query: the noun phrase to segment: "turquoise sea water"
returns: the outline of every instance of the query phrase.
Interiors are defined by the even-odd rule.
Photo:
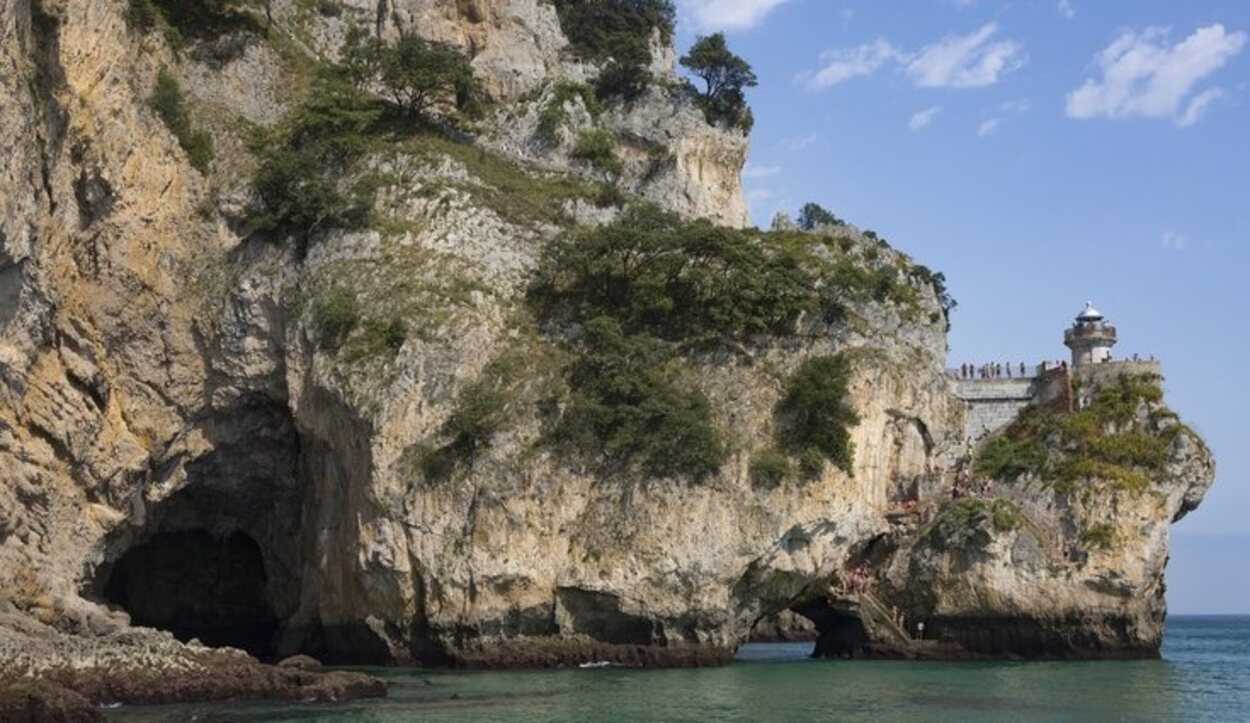
[[[735,663],[724,668],[688,670],[573,670],[521,672],[469,672],[389,669],[369,670],[390,680],[392,692],[386,700],[326,705],[233,705],[187,706],[110,711],[110,719],[129,723],[195,720],[202,723],[320,722],[335,723],[596,721],[1009,721],[1250,721],[1250,617],[1185,617],[1169,619],[1162,661],[1003,663],[921,663],[878,661],[808,661],[811,644],[746,645]]]

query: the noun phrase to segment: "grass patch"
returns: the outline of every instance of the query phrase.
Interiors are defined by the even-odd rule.
[[[1108,550],[1114,547],[1116,539],[1115,527],[1108,523],[1095,523],[1084,528],[1081,532],[1081,543],[1087,547]]]
[[[591,129],[580,133],[570,154],[572,158],[586,162],[592,167],[612,177],[620,176],[624,169],[624,163],[616,153],[615,136],[609,131],[601,129]]]
[[[320,349],[333,353],[338,351],[361,322],[360,305],[354,293],[345,288],[336,287],[313,306],[313,320],[317,335],[317,344]]]
[[[576,98],[580,99],[583,105],[593,118],[597,119],[603,112],[603,107],[593,87],[583,83],[560,82],[556,85],[552,94],[540,111],[536,131],[537,138],[546,145],[551,146],[559,145],[561,131],[567,122],[568,118],[566,104]]]
[[[529,173],[505,159],[477,146],[431,131],[424,131],[408,138],[397,150],[433,160],[444,155],[459,161],[476,182],[456,186],[507,221],[520,224],[542,223],[567,225],[571,222],[564,208],[567,202],[580,199],[594,200],[599,193],[599,186],[587,181],[560,176],[542,176]]]
[[[194,128],[189,117],[179,81],[168,69],[162,68],[158,73],[156,85],[149,100],[149,104],[175,137],[187,155],[192,166],[202,173],[207,173],[214,156],[213,141],[212,136],[206,132]]]
[[[762,451],[754,456],[750,462],[749,473],[752,484],[758,487],[771,489],[779,486],[794,475],[794,469],[788,456],[776,450],[771,449]]]

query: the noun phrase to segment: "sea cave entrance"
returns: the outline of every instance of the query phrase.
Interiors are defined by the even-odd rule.
[[[125,552],[113,565],[103,589],[104,599],[128,611],[134,624],[166,630],[183,642],[196,638],[209,647],[227,646],[240,648],[261,659],[273,658],[279,622],[267,593],[268,579],[261,549],[254,539],[239,531],[217,536],[203,529],[161,532]]]
[[[869,637],[857,606],[847,604],[843,601],[831,601],[827,599],[820,599],[804,607],[802,614],[813,622],[818,632],[812,657],[819,658],[853,658],[862,657],[869,652]]]

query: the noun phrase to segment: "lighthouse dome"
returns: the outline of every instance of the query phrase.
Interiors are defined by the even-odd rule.
[[[1076,318],[1076,322],[1091,322],[1102,321],[1104,318],[1103,314],[1095,308],[1092,302],[1087,302],[1085,308]]]

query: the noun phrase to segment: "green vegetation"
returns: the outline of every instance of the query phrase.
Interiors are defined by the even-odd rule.
[[[1159,405],[1163,398],[1158,376],[1123,376],[1098,390],[1082,410],[1065,414],[1055,414],[1034,408],[1026,409],[1005,432],[988,443],[977,459],[977,474],[1005,481],[1013,481],[1026,476],[1035,476],[1063,491],[1070,491],[1080,482],[1091,483],[1097,480],[1108,482],[1118,489],[1135,491],[1146,488],[1152,475],[1160,473],[1166,464],[1171,443],[1184,428],[1179,423],[1153,429],[1142,429],[1135,421],[1141,405]]]
[[[745,99],[744,89],[759,84],[751,67],[746,61],[729,50],[723,32],[698,38],[688,54],[679,59],[681,64],[704,81],[705,87],[698,100],[708,122],[714,125],[726,125],[749,133],[755,121]]]
[[[834,214],[818,204],[813,202],[808,202],[801,207],[797,222],[799,228],[806,231],[812,231],[818,228],[844,225],[843,221]]]
[[[593,87],[583,83],[560,82],[556,85],[553,93],[540,111],[536,134],[543,143],[554,147],[559,141],[559,133],[567,121],[566,103],[575,98],[580,98],[584,106],[593,118],[598,118],[604,109]]]
[[[874,302],[898,304],[905,311],[917,307],[920,298],[893,264],[873,267],[844,253],[836,255],[837,240],[795,232],[763,234],[720,227],[704,220],[689,221],[646,204],[630,207],[616,222],[602,227],[569,231],[548,249],[548,258],[530,296],[546,316],[573,320],[605,315],[618,319],[628,334],[644,332],[669,341],[748,341],[755,336],[787,336],[796,333],[799,319],[813,315],[830,323],[846,315],[848,304]]]
[[[948,333],[951,327],[950,322],[950,314],[957,307],[958,303],[950,293],[946,285],[946,279],[943,273],[931,271],[928,267],[917,264],[911,268],[909,275],[919,283],[928,285],[933,289],[941,308],[941,318],[944,322],[944,328]],[[931,320],[936,323],[937,319]]]
[[[616,222],[599,228],[573,230],[553,244],[531,296],[545,317],[561,317],[572,322],[605,315],[617,319],[626,333],[644,333],[672,341],[711,336],[740,340],[756,334],[790,334],[800,314],[820,307],[815,276],[806,270],[799,256],[784,246],[772,248],[732,229],[718,227],[706,221],[685,221],[676,215],[646,204],[628,209]]]
[[[130,28],[141,31],[150,31],[157,25],[159,18],[159,12],[151,0],[129,0],[127,14],[127,21]]]
[[[627,43],[620,46],[611,59],[601,70],[595,81],[595,90],[598,96],[605,99],[620,99],[627,102],[635,100],[644,93],[652,78],[649,67],[651,57],[648,47],[640,43]]]
[[[952,503],[949,509],[950,518],[958,525],[966,527],[977,523],[978,518],[987,518],[996,532],[1009,532],[1021,528],[1024,518],[1011,500],[995,499],[990,501],[966,498]]]
[[[1016,530],[1023,524],[1022,517],[1019,511],[1011,501],[1004,499],[994,499],[990,505],[990,509],[993,527],[1000,532],[1007,532]]]
[[[1108,523],[1096,523],[1084,528],[1081,532],[1081,542],[1088,547],[1093,547],[1105,550],[1111,549],[1114,545],[1116,540],[1115,527]]]
[[[264,29],[252,11],[263,6],[267,13],[270,0],[129,0],[127,19],[132,29],[151,32],[164,20],[166,40],[176,49],[181,48],[187,39],[212,40],[232,32],[261,33]]]
[[[826,463],[825,455],[818,449],[813,447],[809,447],[800,452],[798,460],[799,473],[804,480],[813,480],[819,477],[823,473]]]
[[[339,287],[332,290],[314,306],[313,313],[314,325],[317,331],[317,343],[322,350],[334,352],[339,350],[359,324],[361,317],[361,309],[354,293],[345,288]]]
[[[563,33],[569,40],[573,52],[580,58],[590,61],[606,61],[620,51],[621,45],[640,44],[646,47],[654,30],[659,29],[662,43],[671,42],[675,27],[676,13],[672,0],[551,0],[557,11]]]
[[[516,380],[516,365],[511,357],[504,356],[489,363],[478,379],[464,388],[458,396],[453,412],[440,429],[440,434],[449,441],[438,447],[425,446],[416,448],[416,462],[427,484],[447,481],[459,470],[469,467],[479,451],[487,446],[493,436],[504,429],[507,423],[509,407],[513,398],[509,388]]]
[[[156,86],[149,100],[150,105],[168,128],[172,132],[187,155],[192,166],[202,173],[206,173],[214,156],[212,136],[206,132],[195,129],[192,125],[178,79],[166,69],[162,68],[158,73]]]
[[[392,357],[400,351],[407,339],[407,327],[402,318],[394,317],[386,320],[370,319],[363,322],[360,333],[347,347],[347,361],[352,362],[385,354]]]
[[[627,101],[635,99],[644,91],[651,79],[649,68],[651,61],[650,41],[653,33],[658,29],[663,43],[671,42],[675,23],[675,9],[671,0],[550,0],[556,8],[564,35],[569,39],[572,52],[582,60],[603,64],[595,85],[599,97],[606,100],[618,98]]]
[[[354,228],[365,224],[373,204],[374,190],[368,183],[358,183],[346,189],[342,179],[350,177],[358,160],[364,155],[386,109],[332,71],[323,71],[303,104],[282,123],[257,138],[254,145],[262,163],[252,183],[261,204],[253,210],[251,220],[258,229],[296,236],[302,245],[306,245],[314,233],[329,228]]]
[[[851,369],[846,357],[839,355],[813,357],[805,360],[786,382],[783,396],[777,407],[779,423],[778,440],[784,449],[803,455],[801,463],[805,476],[811,477],[820,472],[818,467],[812,475],[817,452],[821,460],[828,459],[845,472],[852,472],[854,447],[849,430],[860,422],[859,416],[847,401]]]
[[[652,421],[651,428],[667,430],[654,444],[680,439],[695,452],[681,459],[685,471],[706,475],[719,455],[702,396],[682,390],[684,355],[692,349],[759,342],[762,338],[792,336],[805,316],[832,322],[846,314],[848,304],[875,300],[906,305],[917,303],[914,290],[901,280],[903,271],[894,263],[870,267],[864,261],[836,251],[836,239],[797,232],[765,234],[718,227],[704,220],[688,221],[646,204],[628,207],[615,222],[600,227],[572,229],[549,246],[527,300],[547,328],[580,328],[583,336],[570,343],[579,360],[567,371],[577,403],[552,404],[563,411],[561,437],[583,452],[645,449],[634,445],[643,408],[661,409],[663,421]],[[848,472],[854,460],[849,430],[859,419],[847,403],[848,360],[834,356],[809,359],[786,384],[785,398],[778,407],[778,455],[797,458],[799,472],[807,479],[818,477],[828,460]],[[753,475],[766,484],[780,465],[766,457]],[[680,421],[681,431],[669,432],[671,421]]]
[[[526,172],[513,163],[481,148],[438,133],[427,132],[416,136],[399,148],[405,152],[421,157],[448,156],[462,163],[476,182],[455,186],[460,190],[467,192],[479,203],[497,213],[503,218],[516,223],[545,223],[568,224],[569,220],[563,208],[567,201],[578,199],[596,199],[602,192],[599,185],[564,175],[540,176]]]
[[[593,167],[612,177],[620,176],[624,169],[623,161],[616,155],[615,145],[615,138],[611,132],[601,129],[593,129],[580,132],[571,154],[572,158],[586,161]]]
[[[360,88],[381,87],[392,102],[410,117],[426,122],[454,120],[461,116],[471,116],[477,112],[480,92],[468,59],[453,47],[428,41],[414,34],[404,35],[391,46],[355,28],[348,36],[343,55],[346,74]]]
[[[756,486],[766,488],[775,488],[794,475],[794,471],[789,458],[784,454],[775,450],[765,450],[754,456],[751,461],[749,471],[751,481]]]
[[[723,463],[727,453],[711,423],[711,405],[704,394],[680,382],[681,369],[666,346],[647,335],[626,336],[617,320],[600,316],[584,324],[581,341],[575,346],[579,356],[567,370],[571,394],[562,413],[551,428],[550,439],[557,447],[591,462],[613,467],[636,463],[649,474],[664,477],[683,475],[698,480],[715,473]]]

